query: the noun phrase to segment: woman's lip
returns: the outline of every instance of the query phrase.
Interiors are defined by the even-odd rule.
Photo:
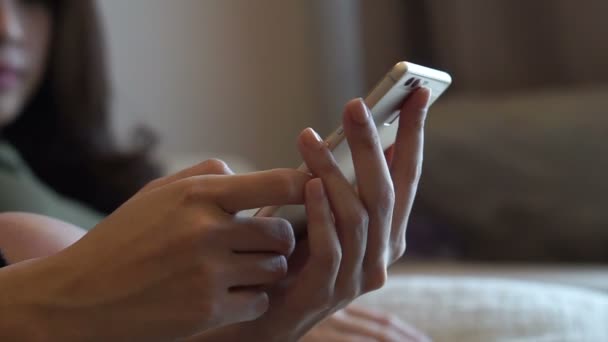
[[[4,65],[0,65],[0,92],[5,92],[11,90],[17,86],[20,82],[22,78],[23,72],[16,68]]]

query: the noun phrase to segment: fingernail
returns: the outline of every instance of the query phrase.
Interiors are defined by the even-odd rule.
[[[362,125],[368,123],[370,114],[368,109],[363,99],[359,98],[358,101],[358,106],[354,109],[351,112],[351,118],[354,122]]]
[[[307,128],[305,131],[305,137],[304,141],[307,146],[311,148],[317,148],[321,147],[325,144],[319,135],[319,134],[315,132],[312,128]]]

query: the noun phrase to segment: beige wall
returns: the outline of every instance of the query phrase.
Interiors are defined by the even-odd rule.
[[[125,137],[135,122],[145,123],[161,134],[160,154],[165,155],[195,155],[200,158],[217,157],[230,159],[238,155],[259,168],[296,165],[299,161],[295,147],[295,137],[301,129],[311,125],[326,134],[339,119],[338,110],[347,98],[361,95],[364,90],[357,1],[207,0],[103,0],[99,2],[105,16],[111,51],[115,101],[115,124],[121,137]]]
[[[361,27],[364,50],[364,59],[365,80],[366,90],[373,86],[393,65],[399,61],[412,59],[406,52],[406,40],[405,1],[401,0],[361,0]]]

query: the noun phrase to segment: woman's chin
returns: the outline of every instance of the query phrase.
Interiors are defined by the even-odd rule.
[[[17,98],[13,96],[5,95],[0,94],[0,127],[6,126],[14,121],[17,117],[19,113],[20,109],[21,101]]]

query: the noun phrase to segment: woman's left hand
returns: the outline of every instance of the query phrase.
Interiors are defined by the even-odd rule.
[[[372,342],[376,341],[391,342],[430,342],[431,339],[415,328],[393,315],[386,313],[368,309],[355,305],[350,306],[335,313],[317,325],[308,333],[302,338],[300,342],[340,342],[351,341]]]
[[[297,272],[290,282],[271,293],[271,309],[261,318],[276,322],[286,321],[284,326],[295,325],[295,334],[289,337],[294,340],[302,336],[315,325],[361,295],[381,288],[386,283],[388,266],[405,253],[405,232],[421,173],[424,135],[423,131],[430,95],[429,89],[420,89],[404,102],[393,157],[389,166],[384,155],[370,111],[361,100],[354,100],[347,104],[343,126],[352,153],[357,181],[357,192],[340,171],[330,151],[316,133],[309,129],[302,134],[299,145],[300,152],[316,179],[309,182],[306,192],[306,203],[308,222],[308,257],[303,265],[290,265],[290,272]],[[305,246],[300,245],[294,253],[304,253]]]
[[[313,130],[308,129],[301,135],[299,143],[300,152],[313,175],[319,178],[308,182],[306,189],[306,206],[308,222],[308,238],[299,243],[290,260],[288,279],[270,291],[270,310],[258,320],[231,327],[226,331],[215,331],[203,336],[202,340],[222,337],[224,339],[253,336],[266,341],[296,341],[314,326],[361,295],[380,288],[386,283],[388,266],[403,255],[405,248],[405,231],[421,172],[423,148],[423,129],[430,96],[429,90],[423,88],[414,93],[403,105],[393,157],[390,166],[379,143],[379,138],[369,111],[362,100],[353,100],[347,105],[344,123],[345,134],[352,152],[357,180],[357,192],[341,172],[326,145]]]

